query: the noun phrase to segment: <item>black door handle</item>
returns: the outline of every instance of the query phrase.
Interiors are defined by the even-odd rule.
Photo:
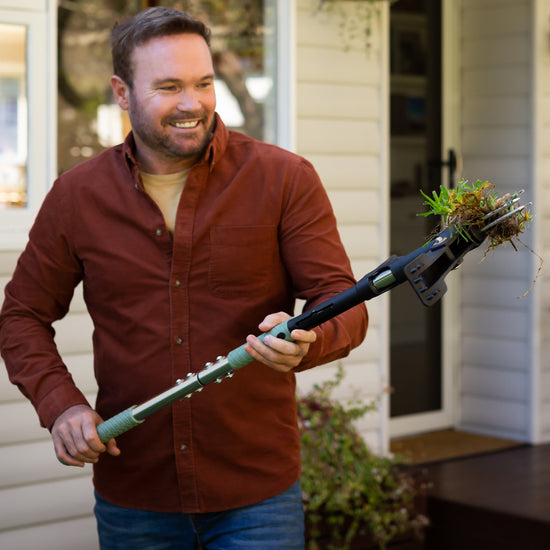
[[[458,161],[457,156],[454,149],[448,149],[448,155],[447,160],[443,160],[431,161],[427,164],[431,167],[435,167],[439,168],[448,167],[448,188],[453,189],[455,184],[454,179],[455,175],[458,165]]]

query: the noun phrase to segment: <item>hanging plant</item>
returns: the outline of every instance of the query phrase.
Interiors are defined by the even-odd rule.
[[[336,13],[340,18],[339,32],[345,46],[346,51],[350,49],[353,42],[359,39],[363,39],[368,50],[371,45],[373,23],[375,19],[380,17],[383,4],[393,4],[399,0],[319,0],[318,10],[330,13]]]

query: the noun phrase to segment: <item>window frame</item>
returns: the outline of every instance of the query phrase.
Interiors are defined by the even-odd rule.
[[[277,42],[275,47],[277,56],[276,65],[276,83],[277,87],[275,105],[277,116],[276,140],[278,146],[291,151],[296,151],[296,87],[297,83],[296,64],[296,8],[294,0],[277,0],[277,23],[276,38]]]
[[[16,6],[14,2],[0,1],[0,23],[5,24],[22,25],[26,27],[26,84],[27,106],[27,203],[25,207],[1,210],[0,221],[0,251],[19,250],[25,245],[30,228],[55,174],[56,126],[55,114],[56,110],[54,99],[57,76],[55,43],[54,39],[55,19],[55,9],[53,16],[48,10],[45,0],[25,0]]]

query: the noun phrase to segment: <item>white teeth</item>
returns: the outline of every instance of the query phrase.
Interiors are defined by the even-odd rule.
[[[197,126],[199,122],[195,121],[191,121],[189,122],[174,122],[173,125],[178,128],[193,128]]]

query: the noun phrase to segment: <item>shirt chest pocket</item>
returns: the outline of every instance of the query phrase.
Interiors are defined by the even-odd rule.
[[[279,258],[277,231],[276,226],[218,226],[211,229],[210,235],[209,286],[212,293],[218,297],[227,298],[243,297],[250,294],[265,291]]]

